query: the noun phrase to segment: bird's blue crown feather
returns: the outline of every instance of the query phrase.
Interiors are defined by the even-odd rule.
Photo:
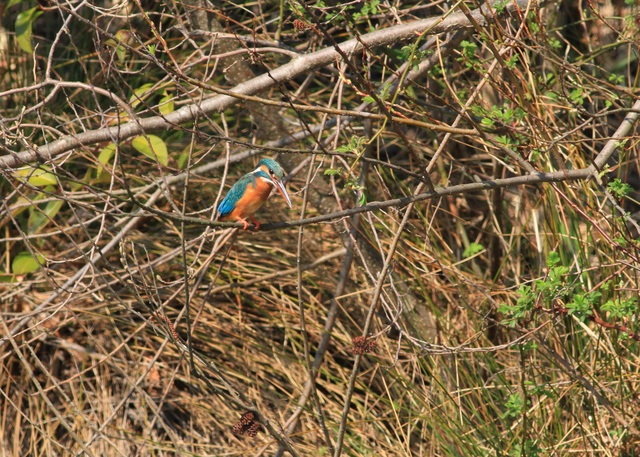
[[[269,158],[266,158],[261,160],[258,164],[258,168],[264,166],[274,174],[278,179],[282,179],[284,177],[285,173],[282,167],[274,160]]]

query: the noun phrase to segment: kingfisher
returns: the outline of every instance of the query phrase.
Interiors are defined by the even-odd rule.
[[[268,158],[260,161],[256,169],[240,178],[231,188],[217,208],[217,221],[241,221],[244,225],[243,230],[248,229],[249,225],[246,219],[248,216],[255,225],[255,230],[260,229],[260,224],[252,216],[268,199],[274,187],[279,191],[291,208],[292,204],[282,180],[285,174],[284,170],[275,160]]]

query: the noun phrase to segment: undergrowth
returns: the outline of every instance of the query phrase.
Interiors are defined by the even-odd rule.
[[[1,455],[255,455],[450,456],[639,455],[638,276],[638,137],[634,126],[613,139],[638,95],[638,6],[632,0],[592,4],[493,2],[492,12],[468,17],[481,5],[408,2],[225,2],[216,8],[203,1],[88,4],[16,1],[1,7],[0,69],[2,204],[0,431]],[[245,231],[214,223],[215,207],[230,185],[265,156],[275,157],[292,173],[287,185],[295,207],[290,211],[277,193],[257,215],[265,230]],[[270,75],[294,58],[310,58],[323,49],[338,53],[331,63],[309,68],[211,112],[195,108],[257,75]],[[347,40],[433,16],[458,21],[447,33],[416,31],[411,38],[340,55],[336,48]],[[118,130],[157,116],[159,124],[188,105],[197,113],[191,119],[126,135]],[[109,134],[24,163],[19,158],[57,142],[108,130]],[[611,147],[605,164],[589,176],[572,175],[593,165]],[[544,177],[503,187],[501,181],[521,176]],[[335,215],[283,228],[278,222]],[[339,211],[365,206],[358,215]],[[368,120],[352,111],[372,113]]]

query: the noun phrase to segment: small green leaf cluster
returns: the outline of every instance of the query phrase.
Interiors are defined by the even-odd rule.
[[[495,141],[500,144],[506,147],[514,149],[527,144],[527,139],[524,135],[516,134],[507,134],[503,135],[495,135]]]
[[[506,407],[506,411],[502,416],[503,419],[507,419],[511,422],[520,418],[526,413],[527,408],[530,403],[529,399],[518,393],[514,393],[509,395],[504,405]],[[527,439],[525,440],[517,440],[517,444],[514,444],[513,448],[509,451],[509,455],[517,456],[530,455],[537,455],[540,450],[535,444],[534,440]]]
[[[26,234],[31,235],[41,233],[46,226],[50,224],[65,204],[65,200],[57,198],[57,193],[60,185],[58,177],[49,165],[41,164],[30,164],[12,171],[11,177],[17,181],[27,184],[30,188],[23,195],[18,198],[16,207],[12,212],[12,218],[16,218],[25,211],[28,215],[26,222]],[[20,252],[12,258],[10,271],[5,272],[0,269],[0,282],[16,282],[17,276],[27,274],[37,270],[46,263],[45,258],[33,250]]]
[[[543,279],[534,281],[533,286],[525,285],[521,285],[518,291],[519,297],[515,305],[504,303],[499,306],[498,310],[507,316],[509,326],[515,326],[518,321],[528,318],[534,310],[536,303],[539,301],[545,305],[550,307],[556,300],[563,300],[572,295],[573,290],[576,286],[572,284],[573,278],[569,274],[569,268],[561,264],[561,257],[555,252],[550,252],[547,259],[547,265],[549,269],[547,276]],[[576,307],[576,314],[580,310]]]
[[[367,201],[367,198],[365,193],[366,187],[360,184],[359,183],[357,178],[353,178],[344,168],[340,167],[336,169],[331,168],[324,171],[324,174],[328,176],[340,176],[345,180],[344,185],[344,189],[355,192],[361,191],[358,201],[358,205],[361,206],[366,205]],[[341,152],[348,152],[346,149]],[[349,146],[345,146],[342,148],[346,148]],[[352,138],[353,143],[354,138]]]
[[[476,106],[472,107],[472,110],[475,115],[482,118],[481,123],[483,126],[490,127],[494,127],[497,122],[503,125],[511,125],[519,122],[526,117],[526,113],[521,107],[513,107],[508,105],[498,106],[495,105],[488,109],[480,106]]]
[[[156,89],[154,83],[147,83],[135,89],[129,99],[130,104],[134,109],[143,103],[148,104],[151,98],[159,99],[158,102],[158,109],[159,113],[164,115],[169,114],[174,111],[174,105],[173,96],[165,89]]]
[[[358,205],[361,206],[366,205],[367,199],[365,192],[366,188],[365,186],[358,184],[358,179],[347,179],[344,185],[345,189],[356,192],[358,191],[362,191],[360,196],[358,200]],[[335,176],[339,175],[346,178],[346,174],[343,168],[336,169],[331,169],[325,170],[324,175]]]
[[[518,418],[523,414],[525,407],[525,401],[522,395],[517,393],[509,395],[509,396],[505,404],[505,406],[507,409],[503,416],[504,417]]]
[[[137,151],[155,161],[165,166],[168,166],[169,160],[168,148],[165,142],[159,137],[150,134],[136,137],[131,140],[131,146]],[[116,143],[108,143],[100,152],[98,156],[98,165],[96,169],[96,173],[94,183],[108,182],[111,178],[111,174],[106,169],[109,165],[117,150]]]
[[[287,3],[288,8],[297,16],[308,19],[306,12],[303,6],[297,2],[292,0],[288,0]]]
[[[366,195],[364,191],[366,190],[366,187],[362,185],[359,185],[356,180],[350,180],[345,183],[345,188],[352,191],[356,192],[358,191],[362,191],[358,200],[358,205],[361,206],[366,205],[367,201]]]
[[[340,167],[336,169],[328,169],[324,171],[324,175],[331,176],[339,175],[343,175],[345,171],[342,167]]]
[[[334,6],[328,4],[323,0],[317,0],[312,6],[319,10],[323,10],[327,13],[322,20],[326,22],[348,22],[352,24],[359,20],[368,18],[372,15],[378,14],[380,10],[379,7],[381,0],[371,0],[364,2],[359,11],[354,11],[351,15],[351,11],[355,10],[356,6],[351,4]],[[296,15],[308,19],[306,12],[302,6],[292,0],[288,2],[289,7]]]
[[[569,314],[574,316],[583,321],[589,316],[593,315],[593,309],[601,296],[601,292],[596,291],[586,294],[576,294],[573,298],[566,306]]]
[[[558,49],[562,47],[561,41],[556,38],[549,38],[548,42],[547,42],[551,48],[556,49]]]
[[[638,306],[636,298],[629,298],[627,299],[621,299],[609,300],[601,306],[601,310],[608,312],[610,316],[618,319],[622,319],[630,317],[636,314],[638,310]]]
[[[532,150],[531,148],[529,160],[531,161],[535,161],[537,160],[541,157],[542,153],[543,152],[539,149],[541,148],[533,148]]]
[[[583,87],[577,87],[571,91],[569,95],[569,99],[575,104],[580,105],[584,104],[587,95]]]
[[[569,292],[565,282],[565,276],[569,272],[569,268],[561,264],[561,257],[555,252],[553,251],[549,253],[547,260],[547,265],[549,269],[548,276],[544,279],[535,281],[536,291],[543,294],[544,303],[551,303],[556,299],[561,298]]]
[[[360,11],[353,14],[353,19],[356,20],[365,17],[365,18],[378,13],[379,11],[378,5],[380,4],[380,0],[371,0],[365,3],[362,7]]]
[[[359,156],[363,151],[363,147],[366,140],[361,137],[352,136],[348,144],[341,146],[336,149],[337,152],[346,153],[353,153]]]
[[[505,8],[510,2],[510,0],[499,0],[501,1],[496,1],[492,6],[496,13],[497,14],[499,15],[503,13]]]
[[[504,314],[508,317],[508,324],[512,327],[514,327],[518,321],[523,319],[530,315],[534,308],[536,298],[532,290],[531,286],[525,285],[521,285],[517,292],[519,296],[515,305],[507,303],[499,304],[498,311]]]
[[[608,189],[611,194],[617,199],[621,199],[625,197],[632,191],[632,187],[627,183],[622,182],[618,177],[608,184]]]
[[[611,83],[618,85],[624,85],[626,80],[626,79],[625,75],[621,74],[611,74],[608,79]]]
[[[521,443],[516,443],[513,448],[509,452],[509,456],[516,457],[525,457],[523,456],[532,457],[537,457],[543,450],[539,447],[538,447],[534,440],[526,439],[523,444]]]
[[[434,51],[416,49],[416,45],[407,45],[398,50],[396,49],[390,51],[401,61],[407,61],[411,67],[412,70],[417,70],[419,62],[425,60]]]
[[[466,258],[471,257],[485,249],[483,245],[475,242],[471,242],[467,248],[463,251],[463,257]]]
[[[518,55],[513,55],[505,61],[506,66],[510,69],[514,69],[519,61],[519,59]]]
[[[497,309],[507,316],[507,324],[514,327],[518,321],[529,318],[536,307],[537,303],[549,308],[557,308],[556,303],[561,302],[565,311],[583,322],[594,314],[594,309],[598,308],[616,319],[624,319],[635,315],[639,309],[636,298],[622,298],[610,299],[600,306],[602,296],[601,290],[611,292],[615,285],[610,281],[603,284],[599,289],[586,293],[580,291],[581,283],[577,280],[577,275],[569,273],[569,268],[561,264],[560,256],[555,252],[550,252],[547,261],[549,272],[545,278],[533,282],[533,286],[523,285],[518,289],[518,298],[515,304],[503,303]]]
[[[557,394],[553,391],[549,384],[545,383],[538,385],[531,381],[524,381],[525,386],[527,386],[527,394],[533,396],[545,396],[549,398],[556,398]]]
[[[465,40],[460,43],[461,52],[462,56],[457,60],[464,62],[468,68],[472,68],[480,65],[480,62],[476,55],[478,47],[475,43]]]
[[[378,98],[384,101],[388,100],[391,94],[391,90],[392,84],[388,81],[383,87],[378,94]],[[374,103],[377,101],[371,96],[365,96],[364,98],[363,96],[363,101],[367,103]]]

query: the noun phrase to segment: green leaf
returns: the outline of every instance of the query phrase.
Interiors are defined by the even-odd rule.
[[[14,283],[18,281],[14,275],[1,272],[0,273],[0,283]]]
[[[169,114],[175,110],[174,105],[173,97],[170,95],[166,95],[160,100],[159,105],[159,110],[161,114],[165,115]]]
[[[348,145],[344,145],[336,149],[337,152],[352,152],[358,154],[362,153],[362,149],[366,139],[353,136],[355,137],[351,137],[350,141]]]
[[[122,46],[123,45],[119,45],[114,49],[116,50],[116,54],[118,58],[118,61],[121,63],[125,62],[127,58],[127,49]]]
[[[34,258],[30,252],[25,251],[20,253],[13,259],[12,264],[12,273],[19,275],[26,274],[36,270],[40,268],[40,264],[43,264],[45,261],[44,257],[36,253],[37,258],[38,259]]]
[[[168,153],[167,146],[161,138],[153,135],[148,135],[144,136],[138,136],[132,140],[132,146],[138,151],[150,158],[157,159],[160,164],[167,166],[168,164]]]
[[[27,182],[34,186],[41,187],[49,185],[56,185],[58,182],[56,176],[49,172],[50,168],[43,165],[37,165],[35,166],[29,166],[18,169],[14,172],[14,176],[20,181],[24,182],[25,178],[28,178]]]
[[[153,83],[149,83],[143,85],[136,89],[135,89],[133,94],[130,98],[129,101],[134,108],[139,105],[142,101],[154,93],[149,91],[154,85]]]
[[[181,153],[178,159],[178,169],[183,170],[187,167],[189,159],[192,149],[190,145],[187,145]]]
[[[15,203],[11,205],[11,214],[15,217],[17,216],[26,210],[29,209],[32,204],[32,200],[25,197],[19,197]]]
[[[111,159],[114,155],[116,151],[116,147],[115,143],[110,143],[101,150],[98,156],[98,160],[101,165],[97,170],[97,174],[98,176],[102,173],[104,165],[108,164]]]
[[[548,255],[547,260],[547,265],[548,267],[552,267],[556,265],[561,262],[561,261],[560,257],[558,253],[554,251],[550,251]]]
[[[122,29],[116,32],[115,37],[119,42],[115,48],[116,54],[120,63],[124,62],[127,58],[128,51],[126,47],[121,44],[122,43],[126,44],[130,42],[132,35],[130,30]]]
[[[504,0],[502,1],[498,1],[493,4],[493,6],[495,9],[497,14],[502,14],[506,6],[509,2],[508,0]]]
[[[39,233],[57,214],[65,203],[64,200],[56,200],[47,203],[45,207],[40,211],[34,208],[28,220],[27,224],[28,234],[34,234]]]
[[[505,135],[501,135],[496,137],[496,141],[506,146],[509,146],[513,144],[512,139]]]
[[[43,13],[38,7],[35,7],[18,14],[15,23],[15,32],[20,48],[27,53],[32,54],[33,50],[31,43],[32,27],[33,22]]]
[[[28,1],[30,0],[10,0],[6,7],[6,9],[7,9],[17,4]]]
[[[342,174],[343,170],[342,168],[337,168],[339,169],[328,169],[324,171],[324,175],[328,175],[331,176],[335,175]]]
[[[524,445],[521,443],[515,443],[512,450],[511,448],[508,455],[511,457],[538,457],[543,450],[531,439],[524,440]]]
[[[365,206],[367,203],[367,198],[365,193],[363,192],[360,197],[358,203],[359,206]]]

